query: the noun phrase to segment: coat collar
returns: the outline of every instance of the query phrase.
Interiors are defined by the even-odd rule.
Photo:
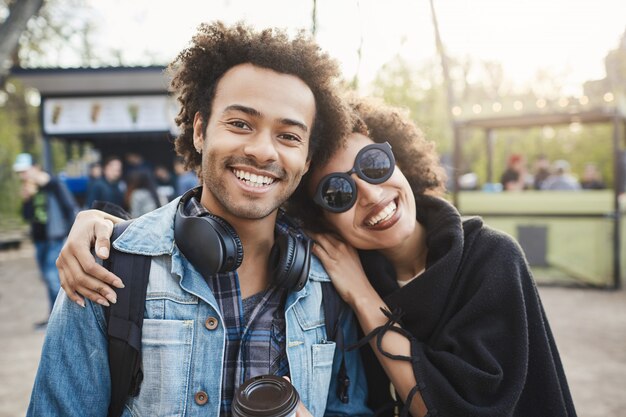
[[[416,199],[417,219],[425,228],[427,235],[426,243],[428,247],[427,267],[422,275],[401,288],[397,285],[394,267],[379,253],[372,250],[360,253],[364,268],[372,284],[391,310],[399,307],[404,314],[403,322],[408,328],[416,329],[416,336],[424,340],[434,331],[445,308],[449,293],[455,284],[461,267],[465,243],[464,227],[459,213],[450,203],[440,198],[422,195],[417,195]],[[430,294],[430,297],[422,297],[422,303],[415,303],[414,294],[425,294]]]

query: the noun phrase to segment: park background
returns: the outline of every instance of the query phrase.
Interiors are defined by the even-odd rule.
[[[328,0],[270,1],[261,2],[241,0],[192,1],[52,0],[0,0],[2,71],[0,77],[0,193],[14,193],[18,185],[10,167],[18,151],[42,155],[38,107],[40,100],[37,91],[24,86],[9,74],[12,67],[47,68],[167,65],[186,44],[199,23],[218,19],[228,22],[243,20],[258,27],[276,26],[293,31],[302,29],[313,34],[324,49],[339,60],[347,82],[362,93],[381,97],[392,104],[404,107],[432,141],[436,142],[443,159],[449,161],[453,140],[451,119],[611,106],[626,108],[626,3],[619,0],[562,0],[540,1],[452,0],[430,1],[391,0],[382,3],[372,0],[332,1]],[[520,152],[530,161],[541,152],[551,160],[568,159],[574,172],[580,175],[587,161],[597,163],[609,188],[614,180],[610,126],[572,124],[565,126],[503,131],[495,142],[493,171],[499,178],[508,155]],[[486,153],[480,132],[473,132],[464,145],[462,173],[476,173],[478,185],[487,182]],[[75,155],[55,143],[54,169],[61,172]],[[0,199],[0,212],[4,218],[18,212],[16,199]],[[10,26],[18,8],[34,14],[23,25]],[[434,17],[438,20],[439,44],[436,37]]]
[[[95,68],[165,66],[185,47],[199,23],[218,19],[230,23],[242,20],[260,28],[272,26],[311,33],[328,53],[339,60],[346,83],[363,94],[380,97],[395,105],[403,107],[436,145],[446,166],[452,166],[455,123],[469,119],[579,112],[596,109],[626,116],[626,3],[622,0],[530,0],[523,2],[508,0],[339,0],[267,0],[180,0],[175,2],[148,0],[0,0],[0,235],[17,232],[25,239],[28,231],[19,218],[18,180],[10,168],[19,152],[29,152],[41,160],[44,150],[40,122],[41,95],[12,74],[13,68]],[[580,416],[625,416],[626,404],[613,394],[624,387],[624,378],[614,377],[626,364],[626,335],[623,291],[607,292],[587,288],[618,288],[622,284],[600,274],[611,274],[613,235],[625,236],[626,221],[616,233],[612,221],[623,217],[623,207],[613,212],[611,189],[616,186],[613,126],[609,123],[572,123],[496,131],[492,146],[492,166],[488,162],[484,132],[471,129],[464,138],[463,155],[455,175],[476,179],[472,188],[480,190],[486,183],[497,181],[509,155],[519,152],[530,162],[541,153],[551,160],[566,159],[578,177],[588,161],[598,165],[609,190],[593,199],[571,195],[554,199],[546,194],[464,193],[460,208],[472,207],[463,214],[495,214],[486,221],[519,239],[519,221],[532,228],[547,224],[558,248],[547,248],[547,260],[559,266],[557,275],[532,265],[539,282],[558,285],[540,289],[547,295],[548,309],[572,384],[576,406],[586,403]],[[0,256],[2,319],[21,313],[19,321],[6,320],[0,330],[3,346],[19,350],[25,342],[29,345],[28,368],[18,386],[30,387],[42,334],[33,334],[28,321],[40,306],[33,300],[11,307],[19,297],[19,267],[35,268],[27,263],[29,246],[24,245],[15,264],[11,254]],[[86,169],[85,149],[51,138],[52,168],[56,173],[79,174]],[[40,291],[34,274],[26,270],[24,284],[33,298]],[[0,367],[8,369],[1,377],[24,371],[9,354]],[[513,207],[533,208],[532,217],[503,217]],[[588,218],[560,219],[554,216],[574,208]],[[626,263],[626,245],[621,244],[622,270]],[[575,334],[575,320],[582,321],[581,334]],[[0,397],[11,400],[13,392],[9,390]],[[8,378],[0,383],[8,387],[14,383]]]
[[[523,245],[540,282],[571,282],[599,287],[619,287],[624,279],[626,222],[622,221],[626,208],[626,139],[626,3],[620,0],[560,0],[523,2],[487,0],[393,0],[382,3],[374,0],[248,1],[244,0],[182,1],[0,0],[0,63],[0,173],[0,194],[17,195],[18,182],[10,167],[18,151],[32,153],[39,161],[47,152],[53,172],[86,178],[87,167],[96,157],[89,150],[89,138],[78,143],[50,135],[42,141],[41,94],[12,68],[51,69],[163,68],[185,46],[201,22],[219,19],[229,23],[243,20],[257,27],[278,27],[310,33],[340,63],[346,84],[364,94],[376,96],[405,109],[436,145],[449,175],[449,197],[464,215],[483,215],[488,223],[513,235]],[[580,177],[587,163],[596,164],[607,187],[605,191],[567,197],[527,192],[524,196],[455,193],[458,189],[484,190],[496,185],[510,155],[522,154],[530,171],[537,155],[545,155],[549,161],[568,160],[573,174]],[[466,129],[460,133],[454,128],[468,120],[528,116],[532,120],[556,114],[569,115],[566,123],[538,123],[524,128]],[[19,218],[19,198],[0,199],[0,233],[12,235],[23,226]],[[587,123],[576,115],[588,112],[602,115],[606,122]],[[163,147],[144,147],[143,153],[162,153]],[[461,152],[456,156],[454,142],[462,135]],[[622,124],[612,123],[615,114]]]

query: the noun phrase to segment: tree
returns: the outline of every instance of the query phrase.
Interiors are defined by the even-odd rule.
[[[446,93],[446,106],[448,115],[448,119],[451,129],[453,129],[454,117],[452,113],[452,109],[456,104],[456,102],[451,79],[450,78],[450,73],[448,60],[440,33],[437,15],[434,5],[434,0],[429,1],[435,36],[436,48],[440,58],[443,79],[443,83]]]
[[[27,30],[23,32],[14,55],[15,59],[13,65],[24,67],[56,67],[81,66],[85,67],[102,65],[107,63],[104,55],[107,51],[99,50],[97,54],[93,44],[93,36],[97,29],[95,16],[86,0],[47,0],[37,16],[28,22]]]
[[[311,33],[313,37],[315,37],[317,32],[317,0],[313,0],[312,9],[312,16]]]
[[[3,81],[7,74],[13,61],[13,55],[18,45],[21,34],[26,29],[28,22],[32,17],[37,15],[44,4],[44,0],[9,0],[0,3],[0,8],[6,8],[7,17],[0,25],[0,85],[3,85]]]
[[[483,62],[468,58],[461,59],[449,57],[450,83],[463,113],[456,117],[464,119],[507,113],[512,114],[514,101],[521,101],[529,111],[538,111],[536,104],[539,99],[546,100],[547,111],[564,111],[558,103],[563,91],[562,78],[544,71],[538,71],[523,91],[511,92],[511,83],[498,62]],[[593,162],[600,166],[607,185],[613,183],[611,143],[611,127],[606,125],[567,126],[523,129],[503,129],[495,131],[494,154],[492,181],[497,181],[505,166],[506,157],[513,153],[519,153],[526,156],[530,169],[537,154],[545,154],[550,160],[567,159],[571,164],[573,173],[580,175],[586,163]],[[405,107],[429,139],[437,143],[440,154],[444,155],[451,150],[451,133],[443,77],[434,59],[419,66],[412,65],[399,55],[381,68],[372,86],[373,94],[396,106]],[[487,180],[487,157],[484,131],[470,128],[464,137],[461,173],[472,171],[478,174],[480,184]],[[626,74],[619,65],[626,61],[619,59],[625,56],[621,47],[607,55],[607,61],[617,68],[612,71],[607,70],[607,74],[613,74],[613,91],[626,91]],[[606,86],[593,94],[586,83],[585,88],[591,102],[599,102],[606,91]],[[482,105],[482,111],[477,115],[471,110],[476,103]],[[502,113],[496,113],[491,106],[495,103],[501,105]],[[606,84],[608,80],[599,80]]]
[[[608,91],[612,91],[619,99],[626,100],[626,31],[625,31],[617,48],[608,53],[605,59],[605,66],[607,74]]]
[[[408,109],[411,117],[424,132],[428,138],[436,142],[441,153],[451,151],[452,133],[450,126],[446,98],[446,91],[444,87],[440,71],[438,71],[434,60],[426,62],[417,69],[400,56],[396,56],[393,60],[384,65],[378,73],[373,83],[373,95],[380,97],[390,104]]]
[[[11,168],[17,153],[28,152],[38,156],[41,152],[41,140],[38,122],[38,112],[29,99],[32,92],[26,89],[15,80],[10,80],[7,76],[10,66],[31,66],[62,65],[57,55],[57,62],[53,61],[56,54],[51,55],[49,51],[72,51],[78,58],[73,61],[83,65],[90,65],[97,60],[92,50],[89,35],[93,27],[89,15],[84,6],[85,0],[0,0],[0,16],[6,16],[0,24],[0,111],[0,192],[6,196],[17,196],[17,180]],[[7,198],[0,202],[0,218],[15,217],[18,198]],[[66,154],[53,146],[53,160],[63,159]]]
[[[19,129],[17,125],[11,121],[11,113],[0,111],[0,193],[3,197],[0,201],[0,217],[4,219],[12,219],[18,217],[20,200],[19,197],[19,188],[17,179],[12,171],[12,167],[15,160],[15,155],[20,152],[21,146],[19,142]],[[0,224],[0,231],[2,231],[2,224]]]

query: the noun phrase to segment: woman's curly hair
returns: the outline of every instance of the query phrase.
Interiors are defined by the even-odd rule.
[[[176,95],[181,107],[176,120],[181,132],[175,141],[176,152],[184,158],[187,168],[194,169],[199,173],[201,169],[201,155],[195,151],[193,140],[193,123],[195,114],[199,112],[206,127],[219,80],[230,69],[238,65],[247,63],[281,73],[293,75],[301,79],[313,91],[316,107],[315,121],[311,133],[308,157],[326,161],[351,129],[350,113],[341,97],[337,94],[340,73],[337,63],[319,48],[315,42],[301,31],[291,39],[283,30],[274,29],[257,31],[241,22],[229,27],[220,21],[209,24],[201,24],[188,47],[181,52],[168,68],[172,77],[170,88]]]
[[[404,111],[386,104],[381,100],[350,95],[347,100],[353,112],[353,125],[352,132],[364,134],[377,143],[389,142],[396,160],[396,164],[407,179],[414,194],[419,195],[427,193],[431,195],[442,195],[445,191],[446,172],[441,165],[433,142],[426,139],[423,133],[410,119]],[[286,208],[290,215],[307,228],[316,231],[328,231],[328,226],[324,224],[323,209],[313,203],[309,193],[311,189],[310,178],[315,170],[325,165],[326,161],[322,162],[312,161],[309,173],[303,177],[300,185],[288,203]]]

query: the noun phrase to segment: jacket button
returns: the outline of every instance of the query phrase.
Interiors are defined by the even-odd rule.
[[[195,402],[199,405],[205,405],[208,401],[208,397],[207,393],[203,391],[200,391],[195,394]]]
[[[218,319],[214,317],[208,317],[205,322],[205,327],[210,330],[213,330],[217,328],[218,326]]]

